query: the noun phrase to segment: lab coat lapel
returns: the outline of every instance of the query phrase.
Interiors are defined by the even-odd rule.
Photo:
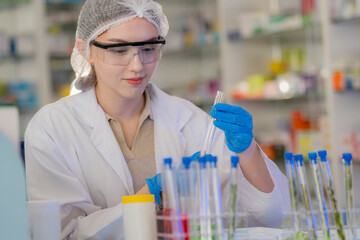
[[[87,94],[86,99],[80,104],[86,104],[86,107],[77,106],[77,111],[79,111],[79,116],[84,119],[86,119],[89,124],[93,129],[90,138],[94,145],[103,157],[105,159],[118,175],[120,179],[124,184],[129,195],[134,194],[133,184],[131,174],[128,168],[127,164],[116,139],[109,125],[104,112],[100,105],[97,102],[94,89],[92,89],[84,94]]]
[[[156,87],[155,85],[149,84],[148,89],[150,95],[152,112],[154,117],[154,129],[155,155],[157,171],[160,172],[163,161],[164,158],[171,157],[175,163],[182,160],[181,159],[184,155],[187,143],[187,141],[182,132],[183,128],[190,118],[192,114],[192,112]]]

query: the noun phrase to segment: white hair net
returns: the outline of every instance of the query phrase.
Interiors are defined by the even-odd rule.
[[[96,80],[94,69],[90,65],[87,60],[90,55],[90,41],[94,39],[112,27],[131,20],[136,17],[145,18],[156,26],[161,37],[166,37],[169,27],[167,19],[163,12],[160,4],[152,0],[87,0],[83,6],[79,16],[76,34],[76,39],[80,38],[86,42],[84,46],[85,49],[78,49],[75,45],[71,57],[71,65],[76,75],[75,84],[76,88],[80,90],[85,90],[91,88],[94,84]],[[80,54],[80,52],[85,53],[85,57]]]

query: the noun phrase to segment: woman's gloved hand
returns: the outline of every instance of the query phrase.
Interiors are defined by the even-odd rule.
[[[245,110],[239,106],[236,106],[223,103],[217,103],[214,107],[210,112],[210,115],[215,118],[214,125],[225,132],[226,142],[227,145],[230,150],[236,153],[241,153],[245,151],[251,144],[253,137],[253,127],[252,116]]]
[[[155,200],[158,205],[160,205],[161,201],[160,194],[160,192],[162,188],[161,173],[159,173],[154,176],[154,177],[146,179],[146,180],[150,193],[154,195]]]
[[[195,153],[191,156],[190,155],[190,160],[191,162],[199,159],[200,155],[200,151],[199,151]],[[206,157],[206,159],[211,158],[209,157],[214,157],[210,154],[207,154],[203,157]]]

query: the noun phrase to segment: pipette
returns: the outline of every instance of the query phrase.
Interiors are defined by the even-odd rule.
[[[229,224],[228,239],[234,239],[235,227],[236,208],[237,194],[237,189],[238,173],[238,169],[239,157],[237,156],[232,156],[231,159],[230,181],[230,194],[229,215]]]
[[[298,216],[298,208],[296,198],[296,178],[294,166],[293,153],[289,152],[288,152],[284,154],[285,159],[286,173],[288,178],[290,195],[294,219],[294,225],[296,237],[296,239],[302,239],[302,235],[300,231],[300,228]]]
[[[213,156],[214,157],[210,157],[210,177],[213,202],[215,216],[216,226],[216,239],[218,240],[222,240],[223,238],[223,230],[222,215],[221,217],[222,211],[221,192],[219,178],[216,163],[217,165],[217,157]]]
[[[308,154],[308,156],[310,160],[310,165],[313,178],[315,185],[315,191],[319,206],[319,211],[321,216],[321,220],[322,228],[325,240],[329,240],[330,238],[330,232],[328,220],[326,212],[326,208],[324,195],[322,187],[322,181],[319,170],[317,162],[317,154],[314,152],[312,152]]]
[[[215,131],[215,127],[213,123],[213,122],[215,119],[211,117],[211,121],[208,127],[208,128],[203,144],[200,152],[200,156],[204,156],[210,152],[210,149],[212,141]],[[214,101],[214,105],[218,103],[222,103],[224,100],[224,93],[218,90]]]
[[[337,203],[335,196],[330,166],[328,161],[326,157],[328,155],[327,154],[326,150],[317,151],[320,158],[321,176],[323,177],[323,181],[322,181],[325,187],[327,195],[330,201],[330,209],[333,214],[333,217],[339,239],[344,240],[345,240],[345,232],[344,234],[342,219],[340,213],[338,212]]]
[[[347,216],[348,225],[350,226],[352,234],[352,239],[357,239],[356,234],[355,222],[354,209],[353,195],[354,195],[352,186],[353,180],[352,155],[349,153],[344,153],[343,156],[343,166],[345,181],[345,188],[346,200]]]
[[[299,179],[299,183],[301,192],[307,215],[307,219],[310,229],[311,236],[313,240],[317,239],[315,229],[316,229],[315,222],[312,212],[311,201],[309,195],[309,191],[307,181],[306,172],[304,166],[303,155],[299,154],[300,155],[295,155],[294,158],[296,162],[297,175]]]

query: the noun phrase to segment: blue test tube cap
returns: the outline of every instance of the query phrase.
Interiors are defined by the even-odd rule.
[[[210,155],[208,161],[209,159],[210,164],[211,163],[215,168],[217,164],[217,157],[215,156]]]
[[[200,157],[199,157],[198,161],[199,161],[200,168],[206,168],[206,157],[204,156]]]
[[[352,155],[351,153],[343,153],[343,157],[345,165],[351,165]]]
[[[189,169],[190,167],[191,158],[189,157],[184,157],[183,156],[182,161],[185,167],[185,169]]]
[[[303,166],[304,164],[303,155],[301,154],[296,155],[294,157],[295,161],[300,163],[300,166]]]
[[[308,156],[311,162],[316,164],[317,162],[317,156],[316,152],[312,152],[308,153]]]
[[[232,168],[236,168],[239,162],[239,157],[237,156],[231,156],[231,166]]]
[[[326,162],[327,161],[326,157],[327,155],[327,151],[325,150],[322,150],[318,151],[318,154],[322,162]]]
[[[164,165],[169,165],[171,167],[172,162],[172,158],[164,158]]]
[[[284,152],[284,157],[287,161],[291,162],[293,159],[293,153],[291,152],[286,152],[285,154]]]

